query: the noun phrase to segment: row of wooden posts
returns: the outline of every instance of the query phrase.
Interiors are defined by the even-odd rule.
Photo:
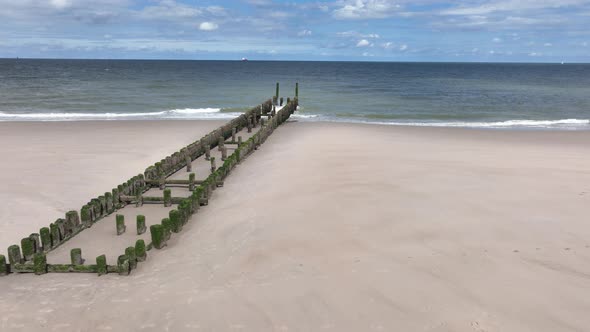
[[[35,233],[21,240],[21,246],[11,245],[8,249],[8,263],[4,255],[0,255],[0,276],[13,272],[43,274],[50,272],[91,272],[99,275],[115,272],[126,276],[136,267],[137,263],[145,260],[148,251],[153,248],[160,249],[165,246],[172,233],[178,233],[200,206],[208,204],[208,200],[213,190],[223,184],[223,180],[238,163],[265,141],[267,137],[295,111],[298,105],[298,99],[288,100],[284,108],[277,112],[273,101],[269,100],[251,109],[196,141],[147,168],[144,173],[133,177],[105,194],[93,199],[81,208],[79,215],[75,210],[67,212],[64,218],[60,218],[46,227],[41,228],[39,233]],[[151,241],[148,245],[141,239],[126,249],[124,254],[119,256],[116,265],[108,265],[105,255],[98,256],[95,264],[85,266],[80,247],[71,250],[71,264],[47,264],[46,254],[55,249],[85,229],[90,227],[99,220],[131,203],[138,205],[145,203],[162,203],[166,206],[178,204],[160,224],[150,226]],[[194,173],[190,173],[189,180],[175,180],[167,179],[170,175],[185,167],[190,171],[192,161],[203,155],[211,162],[211,173],[204,181],[195,181]],[[170,189],[165,189],[166,185],[174,184],[187,185],[191,193],[190,197],[172,197]],[[260,130],[243,143],[240,136],[236,141],[236,133],[246,127],[250,133],[257,124],[261,126]],[[142,195],[153,186],[164,189],[163,197],[148,197]],[[218,147],[222,152],[222,165],[217,167],[215,158],[210,156],[211,147]],[[136,221],[138,236],[147,230],[144,216],[139,215]],[[116,215],[117,234],[122,234],[126,229],[123,215]],[[225,144],[236,144],[237,148],[228,156]],[[296,86],[296,97],[298,94],[298,86]],[[268,117],[265,124],[264,116]]]

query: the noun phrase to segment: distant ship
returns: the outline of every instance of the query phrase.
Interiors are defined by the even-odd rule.
[[[241,60],[242,62],[246,62],[249,60],[246,58],[242,58]]]

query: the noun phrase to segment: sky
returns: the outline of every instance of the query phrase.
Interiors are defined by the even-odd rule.
[[[138,0],[0,0],[0,57],[146,59],[211,59],[238,60],[244,57],[253,60],[377,61],[556,62],[590,62],[590,0],[358,0],[310,1],[250,0],[223,1]]]

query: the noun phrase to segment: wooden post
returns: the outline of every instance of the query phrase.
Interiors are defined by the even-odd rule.
[[[232,143],[235,143],[236,141],[236,127],[233,127],[232,130]]]
[[[283,97],[280,97],[280,106],[283,106]]]
[[[15,264],[19,264],[23,263],[23,259],[21,255],[21,251],[19,246],[17,245],[12,245],[8,247],[8,256],[9,262],[13,267]]]
[[[138,191],[135,198],[136,200],[136,207],[140,207],[143,206],[143,196],[141,192],[139,191]]]
[[[212,173],[215,172],[216,168],[215,157],[211,157],[210,162],[211,160],[211,171]]]
[[[90,208],[88,205],[84,205],[81,209],[81,220],[83,227],[87,228],[91,227],[92,223]]]
[[[166,241],[170,239],[171,236],[172,226],[171,220],[168,218],[163,218],[161,222],[162,225],[164,230],[164,238]]]
[[[195,173],[190,173],[189,176],[189,191],[193,191],[194,190],[195,182]]]
[[[129,268],[130,270],[134,270],[137,266],[137,260],[134,246],[130,246],[125,249],[125,256],[127,256],[129,260]]]
[[[113,199],[112,193],[110,192],[105,192],[104,196],[106,200],[106,210],[108,214],[109,214],[113,213],[115,209]],[[81,222],[84,224],[84,221]]]
[[[29,238],[32,240],[34,248],[33,247],[34,253],[42,252],[41,242],[40,239],[40,235],[37,233],[33,233],[29,235]]]
[[[58,246],[61,242],[61,236],[58,225],[56,223],[52,223],[50,224],[51,242],[52,242],[51,247],[54,248]]]
[[[23,238],[21,241],[21,246],[23,255],[23,259],[26,261],[31,261],[35,252],[34,250],[34,246],[33,241],[31,238],[27,237],[28,238]]]
[[[82,257],[82,252],[80,248],[73,248],[75,249],[71,249],[70,255],[71,259],[71,264],[74,265],[80,265],[84,264],[84,260],[85,261]]]
[[[48,227],[44,227],[40,229],[40,234],[42,246],[42,250],[46,252],[51,249],[51,237],[50,230]]]
[[[183,224],[181,220],[181,215],[179,210],[175,209],[174,209],[169,212],[169,217],[171,224],[171,231],[175,233],[179,233],[182,229]]]
[[[277,104],[276,101],[279,97],[279,82],[277,82],[276,85],[275,103],[274,102],[275,106]]]
[[[206,160],[210,160],[210,146],[211,145],[207,144],[205,146],[205,158]]]
[[[247,132],[250,133],[252,132],[252,118],[250,117],[248,117],[247,122]]]
[[[186,162],[186,168],[187,172],[191,172],[192,170],[192,162],[191,157],[187,155],[185,158]]]
[[[171,206],[172,205],[172,201],[171,190],[169,189],[165,189],[163,193],[164,197],[164,206],[167,207]]]
[[[124,215],[117,214],[116,217],[116,229],[117,235],[122,235],[124,232],[125,234],[126,228],[124,219]]]
[[[98,276],[104,275],[108,273],[107,263],[106,261],[106,257],[103,253],[103,255],[97,256],[96,261],[97,268],[97,272]]]
[[[117,271],[119,275],[123,275],[126,276],[130,274],[130,268],[129,259],[130,258],[125,255],[120,255],[117,260]]]
[[[218,151],[221,151],[223,149],[224,145],[224,139],[223,135],[219,137],[218,142]]]
[[[4,255],[0,255],[0,276],[2,276],[7,275],[9,271],[8,272],[8,267],[6,263],[6,259]]]
[[[46,255],[43,253],[35,253],[33,257],[34,273],[37,275],[47,274],[47,262]]]
[[[135,248],[135,255],[138,262],[142,262],[146,260],[147,256],[147,254],[145,242],[143,239],[139,239],[136,241]]]
[[[227,158],[227,148],[225,147],[223,147],[221,151],[222,154],[221,159],[223,161],[225,161]]]
[[[162,249],[165,245],[166,247],[165,231],[164,226],[160,224],[156,224],[150,226],[151,239],[153,247],[157,249]]]
[[[295,98],[298,98],[299,86],[298,82],[296,82],[295,91]]]
[[[145,233],[146,229],[145,215],[137,215],[136,220],[137,235],[141,235],[141,234]]]
[[[242,136],[238,136],[238,145],[239,147],[242,143]]]

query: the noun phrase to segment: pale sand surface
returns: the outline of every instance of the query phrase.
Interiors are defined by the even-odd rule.
[[[162,251],[150,251],[149,258],[129,277],[84,274],[14,275],[0,278],[0,330],[63,330],[161,331],[166,330],[241,331],[585,331],[590,324],[590,226],[588,214],[590,203],[590,132],[511,132],[290,122],[279,128],[258,151],[237,167],[209,202]],[[19,165],[12,177],[4,176],[4,188],[19,188],[21,179],[31,173],[42,173],[51,162],[48,155],[46,164]],[[42,197],[48,206],[65,206],[64,211],[76,202],[72,197],[97,185],[92,181],[56,196]],[[67,169],[68,174],[79,179],[96,172],[106,176],[105,171],[89,162],[84,169]],[[22,215],[25,204],[1,207],[13,216]],[[80,139],[64,142],[63,151],[77,150]],[[31,194],[17,189],[14,199],[28,200]],[[161,150],[146,158],[152,161],[173,150]],[[132,167],[122,162],[132,176],[145,164]],[[188,143],[177,137],[176,146]],[[29,153],[21,144],[18,153]]]

